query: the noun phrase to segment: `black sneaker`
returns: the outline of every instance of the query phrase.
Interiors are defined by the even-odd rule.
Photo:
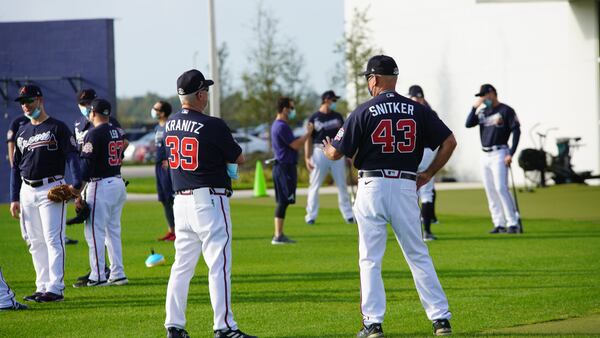
[[[83,281],[83,280],[87,281],[89,280],[90,272],[89,272],[85,275],[83,275],[77,278],[78,281]],[[110,277],[110,268],[107,266],[105,266],[105,271],[106,279],[109,279]]]
[[[167,338],[190,338],[190,337],[186,330],[177,328],[175,327],[171,327],[167,328]]]
[[[315,224],[315,220],[311,220],[313,219],[306,221],[306,224],[309,225],[313,225]]]
[[[65,244],[68,245],[74,245],[78,243],[78,240],[67,238],[69,237],[65,237]]]
[[[349,218],[345,220],[347,224],[351,224],[355,223],[355,219],[352,217]]]
[[[39,302],[59,302],[64,300],[64,296],[50,292],[45,292],[47,293],[44,293],[40,296],[36,297],[36,301]]]
[[[87,286],[90,287],[99,287],[108,286],[108,284],[106,280],[102,281],[96,281],[90,280],[87,282]]]
[[[377,323],[372,324],[367,326],[363,325],[363,328],[358,332],[357,337],[358,338],[382,338],[385,336],[384,335],[381,324]]]
[[[28,306],[26,305],[15,301],[14,304],[8,307],[6,307],[0,308],[0,311],[11,311],[24,310],[28,309]]]
[[[425,241],[430,241],[437,240],[437,237],[431,233],[425,233],[423,239]]]
[[[438,319],[440,320],[435,320],[433,323],[433,331],[434,335],[438,336],[442,336],[451,335],[452,331],[450,323],[447,319]]]
[[[246,334],[239,330],[240,329],[236,330],[226,329],[228,330],[218,330],[214,331],[214,338],[259,338],[256,336],[254,336]]]
[[[502,226],[496,226],[498,227],[494,227],[494,229],[489,232],[491,234],[506,233],[507,231],[506,227]]]
[[[26,296],[22,298],[26,301],[33,302],[37,302],[37,297],[42,296],[43,293],[41,292],[35,292],[34,294],[27,296]]]
[[[512,234],[518,234],[519,232],[519,226],[517,225],[513,226],[509,226],[508,229],[507,233]]]
[[[286,236],[282,234],[283,235],[277,236],[279,237],[274,236],[271,242],[271,244],[275,245],[279,245],[290,244],[296,243],[296,241],[291,239]]]
[[[75,288],[87,287],[90,280],[88,279],[78,279],[77,282],[74,283],[73,286]]]

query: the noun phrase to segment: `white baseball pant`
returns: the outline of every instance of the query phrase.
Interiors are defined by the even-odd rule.
[[[491,214],[493,223],[495,227],[504,226],[514,226],[518,225],[518,219],[512,197],[509,190],[508,181],[508,169],[504,162],[504,158],[509,154],[509,150],[505,148],[482,153],[481,159],[481,163],[483,174],[483,180],[488,202],[489,209]]]
[[[15,295],[6,282],[2,272],[2,269],[0,267],[0,308],[5,308],[10,307],[15,305]]]
[[[361,309],[364,324],[383,323],[386,306],[386,299],[384,286],[381,273],[381,264],[386,247],[387,235],[386,224],[390,223],[411,271],[419,297],[429,320],[450,319],[451,315],[448,309],[448,302],[439,281],[427,247],[423,241],[421,231],[420,212],[417,198],[415,181],[410,180],[378,177],[367,177],[359,179],[357,197],[354,207],[354,212],[358,223],[359,239],[359,259],[361,290]]]
[[[229,200],[224,194],[224,189],[214,189],[217,195],[211,194],[208,188],[198,188],[188,195],[178,194],[175,198],[174,205],[175,227],[176,240],[174,244],[176,249],[175,260],[172,266],[166,296],[166,312],[165,327],[185,328],[186,322],[185,316],[189,286],[200,255],[204,255],[204,260],[208,268],[208,279],[210,298],[214,314],[213,323],[213,330],[229,329],[238,329],[231,308],[231,285],[230,280],[232,259],[231,252],[231,224]]]
[[[90,274],[89,279],[95,281],[102,281],[106,280],[105,269],[105,245],[107,249],[110,262],[110,278],[114,280],[125,277],[122,255],[121,226],[121,217],[123,206],[126,200],[126,190],[123,180],[119,177],[108,177],[100,180],[88,183],[86,189],[86,201],[90,209],[90,215],[85,223],[85,228],[84,232],[89,249]]]
[[[326,157],[321,147],[314,145],[313,153],[311,158],[314,168],[310,173],[309,181],[310,185],[308,191],[305,221],[316,220],[318,215],[319,203],[319,189],[330,170],[333,178],[338,190],[338,206],[343,218],[347,220],[353,217],[352,207],[346,183],[346,179],[345,158],[333,161]]]
[[[418,190],[418,194],[421,201],[421,203],[433,203],[433,194],[435,177],[434,175],[429,182],[424,185]],[[430,165],[434,158],[437,153],[437,150],[432,150],[426,147],[423,154],[422,159],[418,167],[419,172],[425,171]]]
[[[50,292],[61,295],[63,294],[64,286],[65,247],[64,238],[66,234],[66,204],[62,202],[56,203],[47,198],[48,191],[56,185],[65,184],[63,179],[34,188],[23,182],[20,191],[21,222],[25,232],[28,236],[29,250],[32,256],[34,268],[36,272],[36,292]]]

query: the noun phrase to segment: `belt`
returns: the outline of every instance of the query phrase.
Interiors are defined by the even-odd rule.
[[[495,146],[486,147],[482,147],[482,151],[486,152],[490,152],[502,149],[508,149],[508,146],[506,145],[493,145]]]
[[[28,185],[34,188],[38,187],[54,182],[58,181],[63,179],[63,176],[55,176],[51,177],[47,177],[39,180],[30,180],[23,178],[22,179],[23,182]]]
[[[209,188],[209,191],[211,195],[216,195],[230,197],[232,196],[232,190],[223,188]],[[188,189],[186,190],[182,190],[175,193],[178,195],[192,195],[194,189]]]
[[[121,178],[121,175],[116,175],[114,176],[103,177],[99,177],[89,178],[90,182],[94,182],[109,178]]]
[[[398,170],[384,169],[379,169],[375,170],[359,170],[358,174],[359,178],[368,177],[380,177],[400,179],[406,179],[416,181],[417,175],[413,172],[402,171]]]

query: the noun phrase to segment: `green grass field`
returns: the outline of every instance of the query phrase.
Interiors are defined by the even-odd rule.
[[[579,317],[592,319],[587,325],[557,330],[557,335],[566,336],[576,332],[598,337],[600,333],[600,203],[600,187],[562,186],[519,195],[526,234],[514,236],[486,234],[491,227],[483,191],[440,191],[438,197],[438,215],[442,224],[432,226],[440,240],[428,244],[442,284],[450,302],[455,336],[542,336],[554,332],[551,325],[542,325],[541,331],[519,330],[522,325]],[[337,209],[335,196],[322,196],[322,209],[316,225],[307,227],[303,221],[305,198],[289,209],[285,233],[299,241],[295,246],[274,246],[270,244],[274,203],[271,198],[232,200],[233,236],[233,254],[232,297],[234,314],[242,330],[264,337],[354,337],[360,326],[357,233],[356,226],[344,223]],[[143,265],[151,247],[165,255],[168,262],[173,262],[174,250],[172,243],[159,243],[154,239],[166,231],[159,203],[131,203],[126,205],[123,218],[124,267],[132,284],[120,287],[74,289],[70,286],[78,276],[87,270],[87,249],[81,225],[68,227],[68,236],[80,240],[80,244],[67,247],[65,302],[52,304],[32,304],[29,311],[0,313],[0,337],[164,337],[164,303],[170,265],[149,269]],[[387,337],[431,336],[431,326],[418,299],[411,275],[394,238],[390,233],[383,269],[388,305],[384,328]],[[19,236],[18,223],[9,217],[8,205],[2,205],[3,211],[0,215],[0,264],[9,283],[19,298],[34,291],[34,272],[29,253]],[[197,267],[188,302],[188,330],[192,337],[212,337],[212,315],[206,281],[206,268],[202,262]]]

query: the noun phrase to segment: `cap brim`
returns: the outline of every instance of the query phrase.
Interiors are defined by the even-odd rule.
[[[476,97],[480,97],[486,95],[486,93],[476,93],[475,95]]]
[[[205,80],[204,83],[205,81],[205,85],[202,87],[208,87],[214,84],[214,81],[212,80]]]
[[[17,102],[21,101],[23,99],[35,98],[38,96],[21,96],[17,98],[13,101]]]

